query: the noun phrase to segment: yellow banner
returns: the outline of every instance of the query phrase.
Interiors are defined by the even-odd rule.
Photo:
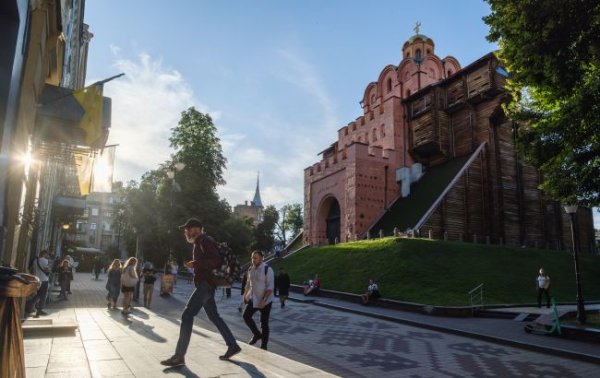
[[[85,112],[80,122],[80,126],[85,132],[85,145],[95,148],[100,148],[104,142],[104,131],[102,126],[103,106],[103,84],[95,84],[73,93],[74,96],[84,110]]]
[[[89,154],[75,154],[74,157],[77,170],[77,174],[81,196],[85,196],[89,194],[91,190],[92,175],[92,171],[94,159],[93,155]]]

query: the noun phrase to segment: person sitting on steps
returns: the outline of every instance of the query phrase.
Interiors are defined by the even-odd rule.
[[[374,279],[370,279],[369,284],[367,288],[367,292],[363,294],[361,294],[361,297],[363,305],[367,305],[373,301],[381,297],[378,287],[378,285],[372,280]]]
[[[313,280],[309,280],[308,284],[304,286],[304,295],[306,296],[317,293],[320,288],[321,284],[318,274],[315,274],[315,276]]]

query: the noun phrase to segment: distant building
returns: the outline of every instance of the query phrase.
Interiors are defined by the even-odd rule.
[[[253,219],[254,226],[260,223],[263,221],[263,211],[264,209],[260,195],[259,184],[259,179],[257,176],[257,181],[256,188],[253,200],[252,200],[249,205],[247,200],[244,204],[235,205],[233,212],[235,217],[241,218],[245,217]]]
[[[68,235],[68,239],[86,247],[98,249],[104,251],[109,247],[115,247],[122,249],[125,243],[122,239],[122,232],[116,220],[118,216],[116,206],[121,200],[118,190],[123,185],[120,183],[114,183],[112,192],[92,192],[87,196],[85,209],[82,217],[78,218],[73,224],[74,228]]]
[[[492,52],[463,68],[453,56],[439,57],[435,54],[433,39],[419,33],[416,27],[416,33],[404,43],[399,65],[387,65],[378,75],[377,80],[367,85],[360,101],[364,113],[338,130],[337,139],[321,153],[323,159],[304,170],[304,243],[316,245],[408,232],[437,239],[558,249],[571,249],[570,219],[560,204],[548,200],[538,188],[543,178],[540,172],[520,159],[516,143],[518,124],[504,115],[501,105],[509,99],[504,87],[508,73]],[[594,236],[591,210],[580,208],[578,214],[580,243],[583,251],[594,251]]]

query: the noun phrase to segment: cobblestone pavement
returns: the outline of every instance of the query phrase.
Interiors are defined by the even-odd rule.
[[[284,309],[274,305],[271,315],[271,335],[268,350],[343,377],[376,377],[380,376],[415,377],[586,377],[600,376],[600,366],[594,364],[557,357],[492,343],[400,324],[356,314],[342,312],[305,303],[288,301]],[[238,311],[240,295],[239,289],[233,289],[232,298],[227,299],[222,293],[218,293],[217,300],[221,314],[239,340],[248,340],[251,336]],[[178,283],[174,297],[185,300],[192,289],[192,285]],[[199,324],[209,329],[215,329],[202,311],[199,317]],[[171,317],[177,317],[176,312],[171,310]]]
[[[438,332],[299,302],[289,302],[284,310],[274,305],[271,315],[271,339],[269,343],[270,351],[330,373],[346,377],[371,377],[382,376],[405,377],[585,377],[600,376],[600,366],[570,359],[557,357],[455,335]],[[177,325],[185,302],[193,287],[184,280],[178,280],[174,295],[168,298],[158,297],[156,287],[152,309],[153,313]],[[220,290],[216,297],[220,312],[238,340],[247,341],[251,335],[244,323],[238,310],[240,296],[239,289],[234,289],[232,298],[226,298]],[[65,306],[82,307],[105,305],[104,281],[92,281],[91,277],[76,300],[52,303],[49,309]],[[202,310],[195,324],[212,331],[216,331]],[[78,275],[77,279],[85,279],[85,275]],[[245,346],[246,350],[255,347]],[[190,354],[189,359],[195,358]]]

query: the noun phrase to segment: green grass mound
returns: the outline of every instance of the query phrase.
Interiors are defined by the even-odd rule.
[[[281,265],[287,270],[293,284],[301,284],[318,273],[322,282],[322,288],[354,293],[364,293],[370,277],[378,283],[384,298],[427,304],[460,306],[470,304],[466,293],[483,282],[484,304],[511,304],[536,302],[535,280],[539,268],[543,267],[552,279],[551,294],[560,302],[575,302],[576,290],[573,257],[568,251],[545,250],[481,245],[466,243],[435,241],[424,239],[407,239],[385,238],[374,240],[339,244],[334,246],[312,247],[273,264],[275,270]],[[600,299],[600,257],[585,254],[579,257],[580,261],[583,295],[586,301]]]

